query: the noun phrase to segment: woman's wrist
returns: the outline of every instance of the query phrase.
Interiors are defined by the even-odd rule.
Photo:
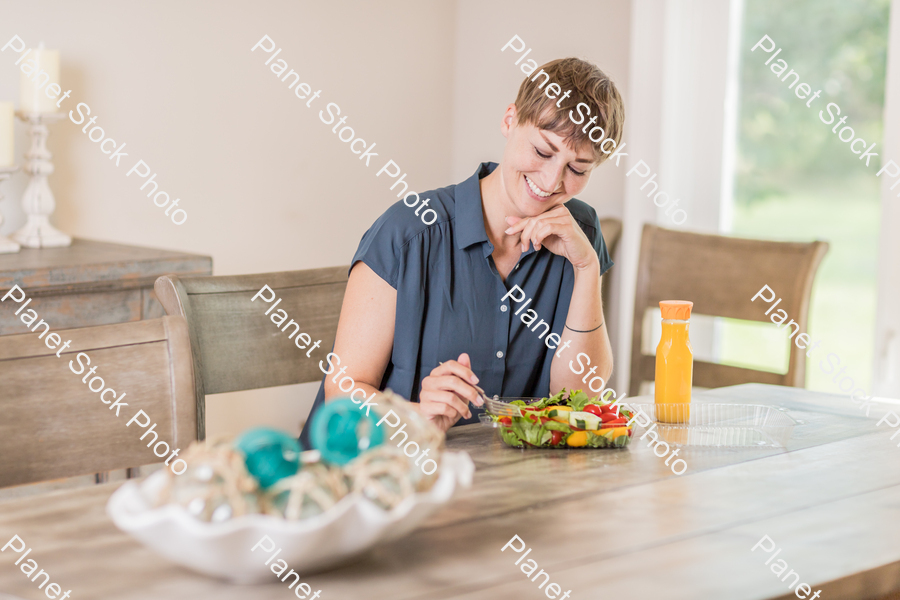
[[[595,276],[599,279],[600,271],[599,257],[595,254],[594,253],[586,264],[582,265],[577,265],[573,264],[576,279],[587,276],[588,277]]]
[[[581,269],[575,268],[572,300],[570,304],[565,326],[577,334],[590,334],[595,332],[604,324],[600,298],[600,285],[601,281],[599,260],[595,255],[592,263]]]

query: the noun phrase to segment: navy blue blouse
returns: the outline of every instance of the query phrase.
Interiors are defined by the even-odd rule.
[[[551,364],[555,351],[544,342],[551,333],[562,335],[574,285],[574,268],[568,260],[543,248],[535,253],[533,245],[522,255],[504,283],[491,258],[494,248],[486,234],[479,181],[499,166],[495,163],[482,163],[473,175],[462,183],[420,194],[439,215],[431,225],[425,225],[418,215],[401,201],[391,206],[364,235],[350,266],[362,261],[397,291],[394,345],[379,389],[389,388],[412,401],[417,401],[422,379],[442,361],[454,360],[463,352],[468,353],[479,384],[489,396],[511,397],[546,396],[549,391]],[[597,251],[602,275],[613,265],[604,242],[595,209],[574,197],[565,204]],[[309,419],[324,402],[324,377]],[[526,292],[523,301],[518,293],[503,300],[503,296],[517,285]],[[473,417],[457,424],[477,422],[479,410],[472,406]],[[539,320],[550,324],[549,332],[539,338],[548,329]],[[551,347],[558,343],[559,336],[551,339]],[[301,438],[306,442],[306,427]]]

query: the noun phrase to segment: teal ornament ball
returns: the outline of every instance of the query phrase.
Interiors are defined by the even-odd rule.
[[[370,416],[349,398],[341,398],[328,402],[317,411],[311,424],[311,443],[321,454],[323,461],[338,465],[344,465],[369,449],[382,444],[384,440],[384,434],[375,416]]]
[[[296,438],[284,432],[268,428],[254,428],[243,433],[234,441],[234,447],[244,455],[246,467],[249,473],[256,478],[262,488],[267,488],[279,480],[296,474],[299,469],[301,446]]]

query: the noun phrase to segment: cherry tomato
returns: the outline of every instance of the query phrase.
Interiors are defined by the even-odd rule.
[[[602,422],[606,423],[614,420],[617,419],[615,413],[605,412],[599,415],[601,419]]]
[[[519,407],[523,413],[523,417],[535,423],[539,422],[538,418],[542,415],[542,411],[539,409],[527,407]]]
[[[551,420],[551,419],[547,417],[542,416],[540,417],[539,417],[541,425],[542,424],[543,424]]]
[[[584,407],[584,412],[593,414],[599,417],[601,417],[603,413],[601,407],[597,405],[590,404]]]
[[[555,446],[561,443],[565,437],[566,434],[562,431],[552,430],[551,433],[552,436],[551,441],[551,445]]]
[[[512,422],[512,421],[511,417],[505,416],[498,419],[499,423],[506,426],[511,426]]]

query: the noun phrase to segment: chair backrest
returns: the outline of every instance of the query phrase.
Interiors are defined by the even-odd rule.
[[[621,238],[622,230],[622,224],[621,220],[613,218],[600,219],[601,227],[601,231],[608,250],[609,255],[612,257]],[[604,278],[601,293],[602,303],[607,317],[609,313],[610,300],[612,297],[612,287],[611,283],[612,279],[609,275]]]
[[[301,383],[321,380],[323,374],[318,365],[332,349],[348,276],[349,266],[308,270],[233,276],[189,277],[164,276],[156,279],[155,293],[168,314],[184,316],[188,324],[196,377],[194,390],[198,413],[197,434],[200,439],[205,439],[205,395],[211,394]]]
[[[139,438],[155,424],[154,434],[170,448],[184,450],[196,437],[196,415],[192,384],[193,378],[187,325],[181,317],[166,317],[150,320],[56,331],[63,341],[72,340],[66,349],[51,349],[35,332],[0,337],[0,487],[101,472],[165,461],[168,455],[157,457],[147,443],[154,437]],[[142,409],[151,421],[140,417],[129,426],[125,425]],[[109,410],[119,397],[121,406]]]
[[[655,357],[643,355],[641,347],[645,309],[658,308],[660,300],[688,300],[694,303],[692,314],[698,314],[755,321],[771,322],[765,313],[770,305],[750,300],[764,285],[768,285],[783,300],[777,305],[799,324],[801,333],[807,331],[809,303],[814,276],[828,248],[827,242],[798,243],[754,240],[670,230],[647,224],[643,228],[634,312],[629,393],[637,396],[642,381],[654,380],[655,374]],[[700,387],[712,388],[752,382],[804,387],[805,354],[792,342],[788,371],[782,374],[694,360],[693,385]]]
[[[622,232],[622,221],[614,218],[604,218],[600,220],[602,234],[610,255],[613,254],[620,240]]]

